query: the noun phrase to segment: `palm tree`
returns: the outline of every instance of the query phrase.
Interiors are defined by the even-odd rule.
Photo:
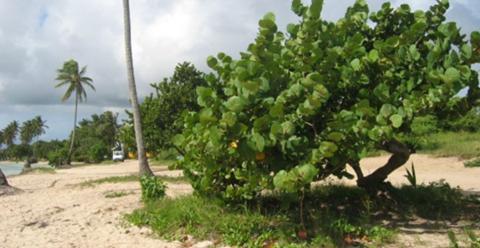
[[[130,17],[129,0],[123,0],[124,18],[124,25],[125,47],[127,68],[129,87],[130,99],[133,110],[134,123],[134,127],[137,146],[137,154],[139,162],[139,173],[141,176],[145,175],[150,176],[154,175],[150,168],[146,157],[141,123],[141,119],[136,88],[134,74],[131,40],[130,21]]]
[[[63,96],[62,99],[63,102],[69,99],[73,92],[75,95],[75,101],[74,120],[74,124],[72,133],[71,138],[69,151],[67,159],[67,164],[70,164],[71,160],[75,138],[75,134],[77,122],[77,117],[78,103],[86,100],[87,96],[84,86],[85,84],[95,91],[95,88],[92,84],[92,79],[85,76],[86,72],[86,65],[80,71],[78,64],[75,60],[72,59],[65,62],[62,68],[58,69],[58,74],[56,80],[61,82],[55,86],[56,88],[64,86],[67,86],[67,90]]]
[[[33,120],[32,118],[32,123],[33,133],[34,137],[38,137],[45,133],[46,132],[46,128],[48,128],[48,126],[46,126],[46,121],[43,120],[41,116],[36,116]]]
[[[28,120],[24,122],[20,128],[21,153],[17,155],[25,158],[24,169],[25,170],[27,170],[31,168],[31,149],[30,144],[34,137],[36,132],[35,128],[35,124],[34,120]]]
[[[17,121],[13,121],[7,125],[3,130],[3,143],[9,147],[13,145],[17,135],[18,131],[18,123]]]

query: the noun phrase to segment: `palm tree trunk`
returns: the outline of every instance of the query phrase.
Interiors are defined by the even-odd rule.
[[[9,186],[8,182],[5,175],[4,174],[0,168],[0,186]]]
[[[143,135],[141,123],[141,119],[136,88],[134,75],[133,60],[131,42],[130,19],[129,0],[123,0],[124,16],[125,47],[126,57],[129,88],[130,99],[133,110],[134,126],[136,140],[137,146],[137,153],[139,164],[139,175],[141,176],[145,175],[150,176],[154,175],[150,168],[147,160],[144,146]]]
[[[78,106],[79,98],[78,91],[76,92],[75,103],[74,118],[74,122],[72,134],[69,151],[66,163],[69,165],[71,164],[71,158],[72,156],[75,139],[75,137],[77,121]]]

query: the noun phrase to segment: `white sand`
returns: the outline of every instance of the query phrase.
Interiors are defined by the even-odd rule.
[[[22,189],[23,193],[0,197],[0,247],[4,248],[17,247],[182,247],[181,242],[168,242],[153,238],[150,231],[146,228],[141,229],[124,223],[123,215],[141,207],[139,183],[135,182],[100,184],[94,187],[84,188],[70,186],[91,179],[133,174],[137,172],[137,161],[128,161],[121,164],[79,167],[71,169],[58,170],[56,174],[36,174],[17,176],[9,178],[9,182],[12,186]],[[419,182],[427,182],[445,179],[453,186],[459,186],[463,189],[475,193],[480,193],[480,168],[464,168],[463,162],[455,158],[432,158],[425,155],[413,155],[411,160],[415,165]],[[448,247],[448,239],[446,233],[432,234],[420,234],[400,234],[399,241],[402,247]],[[367,174],[383,164],[389,156],[364,159],[361,166]],[[169,184],[168,195],[173,196],[191,193],[191,186],[184,184]],[[390,176],[389,180],[396,184],[406,183],[404,168],[400,168]],[[124,191],[132,194],[117,198],[106,198],[104,193],[112,191]],[[179,171],[167,171],[163,168],[155,173],[161,175],[180,175]],[[410,161],[406,166],[410,169]]]

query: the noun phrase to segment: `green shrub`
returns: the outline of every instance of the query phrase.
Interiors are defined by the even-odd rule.
[[[88,162],[93,163],[98,163],[102,161],[107,157],[110,155],[110,151],[106,145],[102,143],[94,143],[88,150],[87,156],[88,158]]]
[[[304,6],[300,0],[294,0],[291,9],[302,19],[296,24],[288,24],[287,33],[279,32],[273,13],[268,13],[260,20],[258,36],[238,60],[223,53],[207,58],[207,64],[215,72],[206,76],[208,87],[197,87],[199,111],[186,113],[184,134],[175,136],[175,144],[186,153],[179,163],[197,192],[207,195],[217,195],[230,200],[249,200],[259,196],[263,190],[277,190],[298,193],[313,182],[330,176],[351,177],[346,171],[347,164],[358,161],[367,154],[369,147],[381,147],[388,151],[388,144],[396,142],[396,137],[410,133],[413,117],[435,112],[467,86],[478,88],[478,75],[471,65],[480,61],[480,33],[473,32],[470,41],[460,33],[455,23],[443,22],[449,5],[447,1],[439,1],[427,11],[413,12],[407,4],[394,9],[387,3],[377,12],[370,13],[365,1],[359,0],[347,10],[345,17],[334,23],[321,19],[323,0],[314,0],[310,6]]]
[[[454,131],[462,131],[475,132],[480,131],[480,107],[478,107],[471,110],[465,115],[455,120],[451,120],[448,124],[449,124],[449,128]]]
[[[467,167],[480,167],[480,157],[469,161],[464,162],[464,166]]]
[[[161,179],[154,176],[142,176],[140,179],[141,188],[142,192],[142,200],[145,202],[153,201],[159,199],[163,198],[165,196],[166,186],[166,185]]]
[[[54,167],[58,167],[64,165],[67,161],[68,154],[68,150],[63,148],[48,153],[47,157],[48,157],[48,164]]]
[[[426,115],[424,116],[419,116],[414,118],[412,122],[411,128],[412,130],[412,134],[416,136],[422,136],[432,134],[438,132],[439,130],[437,117],[436,117],[432,115]]]
[[[457,215],[461,211],[465,201],[461,191],[457,188],[453,188],[443,180],[436,182],[432,182],[427,185],[423,184],[415,187],[410,185],[399,188],[394,191],[396,201],[400,203],[404,208],[424,218],[431,218],[435,219],[440,217],[444,218]]]

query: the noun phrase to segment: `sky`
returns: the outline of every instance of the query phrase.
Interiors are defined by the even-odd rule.
[[[122,0],[0,0],[0,130],[13,120],[22,122],[39,114],[45,119],[49,128],[42,139],[65,139],[73,128],[73,99],[65,102],[60,101],[64,88],[54,88],[57,69],[68,59],[76,59],[81,66],[87,66],[87,75],[93,78],[96,92],[88,91],[88,101],[79,105],[79,119],[87,118],[91,115],[109,110],[120,113],[122,118],[125,109],[129,108],[127,80],[124,52]],[[287,24],[298,22],[298,18],[290,11],[290,0],[131,0],[131,13],[133,54],[137,87],[140,98],[152,92],[150,84],[171,76],[176,64],[186,61],[193,63],[200,70],[207,71],[206,58],[219,52],[224,52],[235,57],[253,41],[257,32],[258,20],[269,11],[276,14],[278,27],[284,31]],[[480,0],[451,0],[451,7],[447,15],[449,20],[456,21],[465,33],[480,29]],[[354,0],[325,0],[323,19],[335,20],[343,16],[347,7],[353,4]],[[414,9],[427,9],[435,0],[392,0],[394,7],[407,2]],[[367,0],[371,10],[377,10],[385,0]]]

